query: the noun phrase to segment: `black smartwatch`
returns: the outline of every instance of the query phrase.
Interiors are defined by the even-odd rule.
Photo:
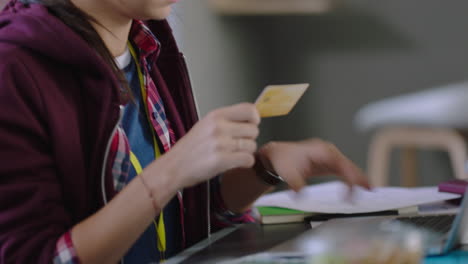
[[[275,186],[279,184],[284,182],[284,181],[280,176],[273,172],[265,168],[264,164],[262,160],[259,155],[260,154],[256,154],[255,157],[255,162],[254,169],[258,178],[262,180],[262,181],[268,185]]]

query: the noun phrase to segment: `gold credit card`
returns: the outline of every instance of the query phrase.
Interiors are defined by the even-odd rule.
[[[294,84],[292,85],[270,85],[264,88],[264,89],[255,102],[256,107],[259,112],[261,117],[269,117],[287,115],[291,111],[298,101],[302,96],[309,86],[309,84]]]

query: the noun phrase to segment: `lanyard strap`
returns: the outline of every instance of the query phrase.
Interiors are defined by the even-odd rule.
[[[128,44],[129,50],[135,62],[137,70],[140,85],[140,89],[145,111],[147,117],[150,117],[149,112],[147,100],[146,82],[143,74],[135,51],[132,45],[130,43]],[[155,158],[156,158],[162,155],[161,154],[158,146],[157,139],[154,129],[150,129],[152,135],[155,154]],[[148,120],[148,121],[150,128],[153,127],[149,119]]]
[[[164,258],[166,250],[166,237],[164,219],[163,214],[163,210],[161,210],[157,224],[155,220],[153,220],[156,229],[157,235],[157,243],[158,249],[161,255],[161,261],[164,261]],[[138,159],[134,153],[130,151],[130,159],[131,163],[135,170],[137,174],[141,174],[142,170],[142,167]]]
[[[157,244],[159,252],[161,257],[161,261],[165,261],[165,253],[167,248],[165,227],[163,214],[163,210],[161,210],[157,224],[154,219],[153,222],[155,226],[157,234]],[[147,93],[145,85],[145,79],[143,75],[142,71],[133,46],[129,42],[128,46],[131,54],[135,62],[137,70],[139,80],[142,99],[144,106],[146,116],[149,117],[149,111],[147,105]],[[130,151],[130,160],[138,176],[142,171],[142,167],[139,161],[134,153]],[[155,159],[161,156],[161,153],[159,149],[156,135],[154,129],[150,129],[152,136],[153,142],[154,155]],[[150,128],[153,126],[150,121],[147,117]]]

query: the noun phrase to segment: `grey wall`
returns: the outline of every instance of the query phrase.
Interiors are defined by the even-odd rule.
[[[179,17],[182,27],[183,50],[187,55],[194,85],[203,114],[216,107],[245,100],[252,101],[264,85],[272,83],[286,83],[311,82],[311,88],[289,116],[263,120],[261,143],[271,139],[282,140],[294,140],[309,137],[321,137],[331,141],[361,166],[365,167],[366,157],[370,134],[358,133],[352,123],[355,112],[365,103],[395,95],[419,90],[468,79],[468,2],[461,0],[446,1],[434,0],[393,1],[347,0],[343,8],[325,15],[266,17],[223,17],[213,14],[204,1],[186,1],[181,4]],[[424,184],[433,184],[439,180],[451,177],[446,155],[440,153],[421,152],[422,163],[421,170],[425,177]]]
[[[250,90],[258,86],[258,75],[261,74],[262,62],[257,50],[261,50],[260,46],[255,50],[252,46],[251,32],[245,29],[243,25],[238,25],[239,18],[231,22],[222,17],[217,16],[208,6],[205,1],[195,0],[181,2],[171,17],[172,24],[176,25],[180,41],[181,48],[186,55],[193,85],[196,91],[202,115],[215,108],[244,101],[250,101],[255,100],[249,94]]]

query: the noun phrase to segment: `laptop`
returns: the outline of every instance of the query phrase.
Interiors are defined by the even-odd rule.
[[[361,223],[368,220],[369,225],[377,223],[382,223],[390,221],[400,221],[431,232],[431,239],[425,242],[423,250],[427,256],[444,254],[463,244],[468,244],[468,195],[465,195],[461,203],[460,208],[457,214],[422,215],[409,217],[405,216],[397,216],[362,217],[340,218],[333,219],[323,222],[295,238],[284,242],[272,248],[269,252],[273,253],[282,252],[296,252],[309,253],[310,249],[307,245],[314,241],[318,233],[322,233],[332,231],[337,229],[350,228],[356,223]],[[466,193],[468,194],[468,188]]]
[[[395,217],[395,221],[400,221],[404,223],[410,224],[422,229],[428,230],[434,233],[436,237],[435,240],[427,245],[425,250],[427,255],[437,255],[444,254],[459,246],[464,242],[467,243],[466,239],[468,234],[468,195],[464,195],[458,213],[456,214],[427,215],[410,217]],[[468,194],[468,188],[465,193]]]
[[[438,255],[447,253],[453,249],[463,244],[462,242],[468,243],[468,187],[466,191],[467,195],[463,197],[458,214],[419,215],[417,216],[390,216],[369,218],[369,221],[397,221],[414,226],[423,230],[429,231],[433,235],[434,239],[432,239],[427,243],[424,248],[426,255]],[[333,219],[326,222],[319,226],[320,229],[327,228],[328,222],[334,225],[338,224],[345,225],[351,221],[356,221],[358,218],[341,218],[339,219]],[[368,219],[363,218],[358,221],[367,221]]]

